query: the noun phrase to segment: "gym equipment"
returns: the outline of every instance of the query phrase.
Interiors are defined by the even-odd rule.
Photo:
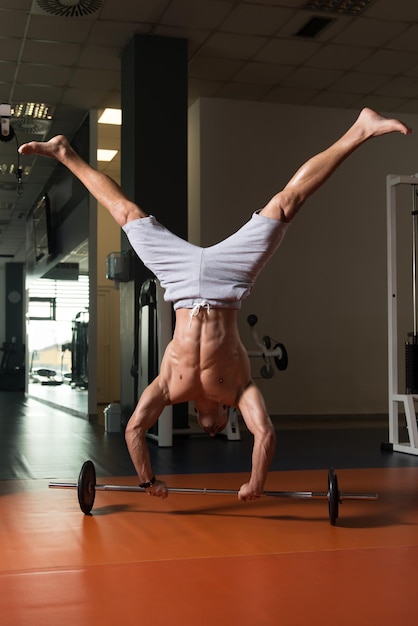
[[[80,472],[77,487],[78,498],[81,510],[87,515],[90,514],[94,504],[96,489],[97,488],[96,481],[96,473],[94,463],[88,459],[83,465]]]
[[[412,287],[412,302],[413,324],[413,332],[408,334],[408,340],[405,345],[405,385],[407,394],[414,394],[418,393],[418,337],[417,314],[417,240],[418,212],[416,207],[417,203],[417,188],[413,185],[412,192]]]
[[[260,373],[263,378],[272,378],[274,374],[273,361],[278,371],[283,371],[287,369],[288,363],[288,357],[286,349],[284,345],[274,340],[275,344],[272,349],[272,340],[267,334],[261,341],[255,328],[258,321],[257,315],[252,314],[247,317],[247,323],[249,324],[254,341],[259,348],[257,351],[247,351],[248,357],[258,357],[263,359],[264,363],[260,370]]]
[[[382,444],[382,449],[386,451],[395,451],[409,454],[418,455],[418,435],[417,418],[414,405],[414,401],[418,400],[418,334],[417,311],[417,251],[418,221],[417,202],[418,176],[409,176],[389,175],[386,180],[387,196],[387,245],[388,267],[388,332],[389,396],[389,443]],[[413,330],[406,345],[405,364],[405,393],[399,393],[398,366],[398,302],[397,283],[398,279],[397,260],[397,188],[405,185],[410,187],[412,194],[412,215],[413,221],[412,244],[412,282]],[[407,427],[406,432],[409,442],[400,442],[399,414],[399,404],[403,405]]]
[[[16,343],[13,337],[12,342],[4,342],[0,348],[2,354],[0,362],[0,390],[15,391],[23,391],[25,388],[25,345]]]
[[[338,488],[338,481],[337,476],[331,468],[328,473],[328,496],[329,518],[331,525],[335,526],[338,518],[339,510],[339,504],[341,500],[340,494]]]
[[[72,322],[72,337],[71,360],[71,369],[72,373],[71,386],[77,388],[88,389],[88,338],[89,316],[89,312],[86,310],[78,312]]]
[[[49,488],[77,489],[79,504],[82,511],[85,515],[89,515],[93,507],[96,491],[118,491],[146,493],[146,490],[138,486],[131,486],[96,484],[96,477],[95,466],[91,460],[86,460],[83,465],[79,475],[78,483],[49,482]],[[273,491],[265,491],[262,495],[268,497],[302,499],[324,499],[328,501],[329,517],[330,524],[335,527],[339,512],[339,504],[346,500],[378,500],[378,494],[350,494],[339,491],[337,476],[331,468],[328,473],[328,492],[301,491],[297,492]],[[226,489],[184,488],[168,488],[168,493],[181,494],[224,495],[238,495],[238,490]]]
[[[137,380],[136,398],[139,398],[143,391],[158,375],[166,346],[170,343],[173,333],[173,311],[172,304],[164,300],[164,291],[159,282],[154,278],[148,278],[142,283],[139,294],[138,317],[138,330],[132,371]],[[173,435],[187,435],[191,433],[188,422],[188,402],[183,402],[178,404],[166,406],[159,417],[157,423],[147,431],[147,438],[157,443],[159,447],[173,447]]]
[[[247,318],[247,322],[250,326],[253,339],[259,350],[248,350],[247,353],[250,358],[262,358],[264,363],[260,369],[260,373],[263,378],[269,379],[274,376],[274,371],[273,362],[279,371],[284,371],[288,365],[288,358],[286,349],[283,344],[271,339],[268,335],[265,335],[261,341],[255,327],[258,321],[257,315],[251,314]],[[227,426],[221,434],[225,434],[229,440],[241,440],[238,417],[238,410],[234,407],[230,407],[229,412],[229,418]],[[272,340],[275,344],[272,349]]]

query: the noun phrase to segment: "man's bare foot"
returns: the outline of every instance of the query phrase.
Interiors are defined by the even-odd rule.
[[[393,132],[399,132],[405,135],[412,133],[412,129],[407,126],[402,122],[396,119],[386,118],[370,108],[364,108],[361,112],[354,126],[359,126],[367,136],[371,138]]]
[[[46,142],[40,142],[34,141],[21,145],[18,150],[20,154],[29,155],[39,155],[56,159],[62,161],[69,152],[73,152],[66,137],[62,135],[58,135]]]

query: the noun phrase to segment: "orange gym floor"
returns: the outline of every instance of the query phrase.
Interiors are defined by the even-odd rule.
[[[16,476],[10,477],[0,461],[3,478],[0,482],[0,613],[2,626],[109,626],[149,624],[160,625],[242,626],[367,625],[411,625],[416,622],[418,555],[418,462],[406,455],[382,456],[382,467],[336,467],[341,491],[379,493],[379,501],[346,501],[341,504],[337,527],[330,526],[326,500],[285,500],[266,497],[251,503],[240,503],[233,495],[170,495],[165,502],[140,493],[98,491],[91,517],[80,512],[76,490],[48,489],[49,480],[77,482],[77,477],[70,462],[68,472],[60,472],[60,460],[68,446],[76,461],[78,455],[106,457],[114,447],[116,457],[121,455],[121,437],[92,436],[83,420],[53,414],[55,422],[46,428],[45,408],[27,402],[15,419],[19,445],[7,447]],[[266,489],[282,491],[327,491],[327,470],[316,467],[301,470],[276,468],[270,473]],[[164,476],[171,487],[237,489],[247,478],[248,472],[168,473]],[[132,472],[119,476],[101,475],[99,462],[97,483],[137,484]],[[380,436],[361,429],[357,433],[359,460],[367,458],[361,440]],[[221,442],[216,450],[228,456],[229,445],[235,461],[241,442]],[[190,464],[190,449],[207,444],[192,441],[180,444],[181,453]],[[67,433],[56,435],[58,419]],[[43,426],[35,433],[36,417]],[[294,440],[301,444],[300,431]],[[341,440],[351,438],[344,432]],[[341,442],[337,433],[335,447]]]

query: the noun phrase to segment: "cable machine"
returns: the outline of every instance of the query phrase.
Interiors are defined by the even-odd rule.
[[[71,365],[71,386],[74,388],[88,389],[88,337],[89,315],[88,310],[84,310],[77,313],[72,323]]]
[[[388,353],[389,395],[389,444],[384,445],[385,449],[414,455],[418,455],[418,437],[417,420],[414,402],[418,400],[418,333],[417,310],[417,258],[418,224],[417,196],[418,192],[418,175],[410,176],[389,175],[386,182],[387,198],[388,302]],[[398,389],[399,384],[398,371],[399,356],[398,345],[398,303],[397,280],[397,244],[396,240],[397,188],[401,185],[406,185],[410,187],[412,195],[412,284],[413,331],[408,334],[408,339],[405,346],[405,393],[400,393]],[[401,442],[399,435],[399,404],[403,406],[409,442]]]

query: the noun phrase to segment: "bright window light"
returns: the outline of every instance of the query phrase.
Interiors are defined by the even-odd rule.
[[[122,113],[121,109],[106,108],[98,120],[98,123],[107,124],[117,125],[121,125],[122,121]]]
[[[98,149],[97,152],[97,160],[103,162],[110,162],[115,157],[118,152],[117,150],[102,149]]]

